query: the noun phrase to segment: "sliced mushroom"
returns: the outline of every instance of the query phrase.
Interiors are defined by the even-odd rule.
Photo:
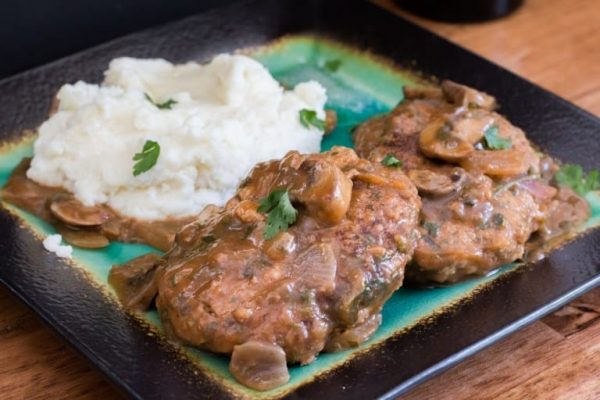
[[[95,249],[98,248],[103,248],[109,245],[110,243],[109,239],[100,232],[96,230],[84,229],[74,229],[64,226],[56,226],[57,230],[62,236],[64,240],[68,243],[78,247]]]
[[[380,325],[382,320],[381,314],[374,314],[364,323],[346,330],[338,334],[335,334],[330,338],[325,347],[325,351],[330,352],[337,352],[356,347],[370,338]]]
[[[443,94],[439,87],[414,87],[407,86],[403,87],[404,99],[443,99]]]
[[[169,250],[174,242],[176,233],[181,229],[181,227],[186,225],[186,222],[192,222],[184,218],[182,219],[171,219],[152,221],[138,221],[132,228],[134,236],[138,238],[143,242],[165,252]]]
[[[280,346],[262,341],[251,340],[243,344],[235,346],[232,353],[229,369],[232,374],[240,383],[253,389],[263,391],[275,388],[286,383],[290,378],[286,360],[286,355],[284,351]]]
[[[469,171],[478,171],[489,176],[501,178],[512,177],[526,174],[530,167],[530,162],[525,152],[514,148],[507,150],[484,150],[473,152],[471,155],[460,162],[461,167]]]
[[[473,145],[483,139],[486,129],[493,125],[495,121],[494,117],[489,112],[481,110],[475,110],[468,112],[464,112],[458,115],[453,121],[451,134],[452,136],[472,145]]]
[[[422,131],[419,138],[419,145],[422,152],[428,157],[437,158],[452,162],[458,161],[466,157],[474,151],[474,147],[471,143],[467,142],[460,138],[453,135],[453,128],[451,123],[442,118],[431,121]]]
[[[324,134],[327,135],[333,131],[336,128],[337,124],[337,113],[333,110],[327,109],[329,110],[325,110],[326,117],[325,120],[325,127]]]
[[[415,185],[421,195],[429,195],[438,196],[443,195],[460,190],[465,180],[465,174],[463,169],[459,168],[455,168],[448,174],[440,173],[425,169],[416,169],[408,172],[408,176]]]
[[[310,214],[327,223],[334,224],[340,221],[345,215],[350,205],[352,189],[352,180],[347,177],[336,165],[330,162],[326,162],[310,160],[306,160],[301,164],[297,175],[294,180],[294,184],[291,192],[292,200],[298,201],[304,204],[308,210]]]
[[[88,227],[98,226],[109,219],[110,215],[106,210],[99,206],[85,206],[79,201],[73,197],[69,196],[61,195],[55,197],[51,202],[49,208],[53,215],[62,222],[71,226]]]
[[[496,106],[496,102],[495,98],[485,93],[476,90],[470,87],[453,82],[454,81],[446,80],[442,82],[441,88],[444,94],[448,100],[455,104],[463,106],[466,108],[470,108],[477,107],[489,110],[493,110]]]
[[[124,307],[129,310],[138,311],[144,311],[149,307],[157,292],[157,286],[154,277],[157,265],[162,256],[155,253],[148,253],[133,259],[122,265],[116,265],[112,267],[108,279],[108,283],[112,286]]]

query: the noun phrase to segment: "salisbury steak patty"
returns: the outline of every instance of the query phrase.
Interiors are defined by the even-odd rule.
[[[446,80],[439,88],[405,89],[405,100],[389,113],[370,119],[358,127],[353,136],[358,155],[377,162],[390,154],[403,162],[403,168],[416,186],[423,201],[421,216],[421,238],[418,243],[413,260],[407,269],[407,278],[419,282],[454,282],[470,276],[484,274],[499,266],[524,257],[527,243],[533,232],[539,231],[546,240],[549,234],[560,235],[561,231],[553,228],[557,213],[552,211],[564,208],[560,213],[561,226],[572,226],[581,223],[589,214],[586,205],[578,215],[573,208],[584,203],[573,200],[568,203],[557,198],[557,191],[552,180],[556,170],[552,161],[534,149],[521,130],[493,111],[495,100],[489,95]]]
[[[185,343],[222,353],[233,353],[230,368],[236,378],[250,387],[264,390],[287,381],[287,362],[311,363],[321,350],[335,351],[358,345],[369,337],[380,326],[382,305],[403,282],[405,265],[412,256],[418,237],[416,229],[421,204],[415,187],[401,170],[359,159],[351,149],[338,147],[326,153],[307,155],[291,152],[282,160],[259,164],[242,184],[237,193],[222,209],[208,209],[199,221],[186,227],[177,235],[174,247],[156,267],[157,307],[168,332]],[[266,215],[258,210],[261,199],[284,189],[298,212],[295,223],[269,240],[265,239]]]

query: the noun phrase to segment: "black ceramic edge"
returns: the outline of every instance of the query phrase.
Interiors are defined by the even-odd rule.
[[[425,73],[466,83],[491,92],[499,99],[504,113],[546,151],[566,161],[578,162],[588,168],[600,168],[597,146],[600,121],[590,114],[505,70],[404,20],[365,2],[337,0],[322,2],[315,0],[298,4],[292,0],[256,0],[242,2],[167,25],[121,38],[0,82],[0,133],[3,139],[13,138],[19,130],[36,127],[44,118],[53,92],[64,82],[80,79],[98,81],[108,61],[115,56],[124,55],[143,57],[162,56],[174,61],[201,60],[217,52],[262,44],[286,34],[317,33],[389,58],[401,65],[414,65]],[[422,324],[386,341],[331,372],[296,390],[288,398],[360,398],[396,395],[467,357],[599,284],[600,264],[600,231],[595,230],[557,251],[536,266],[525,267],[500,278],[473,298],[436,316],[432,323]],[[192,374],[189,361],[182,360],[176,352],[163,345],[159,339],[148,336],[137,320],[117,307],[73,268],[42,250],[38,240],[6,213],[0,213],[0,230],[4,235],[0,248],[4,255],[0,263],[0,282],[36,312],[56,331],[132,397],[143,399],[203,397],[231,397],[229,393],[205,376]],[[576,129],[579,141],[569,140],[567,133]]]
[[[547,315],[558,309],[587,292],[595,288],[600,286],[600,275],[589,281],[529,314],[483,339],[445,359],[402,383],[380,397],[381,400],[389,400],[394,399],[408,391],[419,384],[440,374],[446,370],[458,364],[462,361],[479,352]]]

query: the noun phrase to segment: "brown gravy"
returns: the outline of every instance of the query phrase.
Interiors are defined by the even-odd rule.
[[[57,231],[62,234],[65,241],[76,246],[86,248],[101,248],[106,246],[112,241],[144,243],[166,252],[170,248],[176,233],[182,227],[195,219],[194,217],[149,221],[142,221],[121,215],[106,205],[101,205],[89,207],[82,204],[73,195],[62,188],[44,186],[28,178],[26,174],[30,164],[30,159],[26,158],[16,168],[2,191],[2,199],[31,213],[56,227]]]

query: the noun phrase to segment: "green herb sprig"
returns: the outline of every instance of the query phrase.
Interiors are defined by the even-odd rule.
[[[162,103],[158,103],[153,100],[151,96],[147,93],[144,93],[144,95],[147,100],[158,108],[162,110],[171,110],[173,105],[177,104],[178,103],[176,100],[170,99]]]
[[[403,162],[395,157],[392,153],[388,154],[381,160],[381,164],[385,166],[395,168],[399,168],[403,166]]]
[[[600,188],[600,171],[596,170],[592,170],[586,174],[580,165],[572,164],[564,164],[557,172],[554,178],[557,183],[569,187],[582,197],[589,192]]]
[[[266,197],[261,200],[257,211],[267,214],[267,223],[264,232],[265,239],[270,240],[276,236],[281,231],[287,230],[289,226],[295,222],[297,217],[298,212],[292,204],[289,197],[289,193],[287,189],[283,189],[273,191]]]
[[[319,119],[315,110],[303,109],[299,113],[300,122],[304,127],[308,128],[311,126],[313,126],[320,130],[324,131],[326,124],[325,120]]]
[[[144,144],[142,151],[140,153],[136,153],[133,157],[133,160],[137,162],[133,165],[133,175],[137,176],[144,172],[145,172],[152,168],[156,163],[160,154],[160,145],[156,142],[151,140],[147,140]]]
[[[484,136],[485,144],[488,149],[495,150],[501,150],[508,149],[512,148],[512,143],[510,139],[501,137],[497,134],[499,130],[496,124],[489,127],[484,130]]]

